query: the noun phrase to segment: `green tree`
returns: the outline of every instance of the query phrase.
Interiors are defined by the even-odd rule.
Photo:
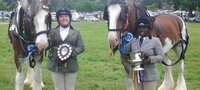
[[[75,5],[76,7],[76,2],[78,1],[75,0],[51,0],[50,3],[50,7],[51,11],[56,11],[61,8],[67,8],[72,9],[76,9]]]
[[[90,12],[97,11],[101,10],[102,11],[104,7],[104,1],[102,0],[97,1],[95,0],[90,1],[92,0],[79,0],[76,5],[76,9],[77,11],[86,12]]]
[[[8,7],[9,5],[9,10],[12,10],[14,7],[17,1],[18,0],[1,0],[6,3],[7,3]]]
[[[157,8],[158,7],[154,4],[147,6],[147,9],[153,11],[155,11]]]
[[[1,0],[0,1],[0,11],[5,11],[9,10],[9,7],[6,2],[5,2]]]
[[[182,0],[181,6],[182,4],[182,9],[190,11],[189,12],[189,16],[193,15],[192,14],[192,11],[197,10],[198,5],[199,7],[200,1],[198,0]]]

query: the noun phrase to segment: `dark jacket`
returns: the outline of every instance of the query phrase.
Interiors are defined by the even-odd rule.
[[[68,36],[66,37],[64,41],[63,42],[60,35],[60,31],[59,28],[59,27],[52,30],[51,31],[49,35],[50,39],[49,40],[49,45],[50,43],[49,47],[48,58],[47,68],[52,71],[57,72],[65,72],[70,73],[77,72],[79,68],[77,59],[77,55],[82,53],[83,51],[84,53],[84,45],[81,35],[79,31],[74,29],[70,29],[69,32]],[[65,61],[67,62],[64,62],[60,61],[57,55],[57,49],[59,45],[64,44],[62,43],[66,43],[71,45],[73,50],[71,56]]]

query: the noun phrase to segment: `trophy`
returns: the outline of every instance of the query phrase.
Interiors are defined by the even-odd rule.
[[[66,60],[70,57],[72,53],[72,49],[71,45],[67,44],[63,44],[59,45],[59,46],[57,50],[57,53],[58,57],[61,61],[65,61]]]
[[[141,67],[142,60],[143,60],[142,56],[142,52],[140,51],[136,51],[138,52],[130,52],[130,62],[134,67],[134,69],[132,70],[137,71],[141,71],[145,69]]]

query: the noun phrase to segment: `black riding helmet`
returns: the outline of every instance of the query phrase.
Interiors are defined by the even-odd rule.
[[[72,15],[70,10],[66,8],[62,8],[60,9],[56,12],[56,16],[57,22],[60,15],[68,15],[70,19],[71,22]]]
[[[142,17],[138,19],[136,23],[137,30],[139,27],[148,27],[149,29],[150,30],[151,30],[152,24],[151,20],[147,17]]]

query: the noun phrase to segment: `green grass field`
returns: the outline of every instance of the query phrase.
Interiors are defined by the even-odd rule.
[[[109,48],[107,40],[107,27],[105,22],[97,22],[93,23],[89,22],[85,23],[72,23],[75,28],[80,30],[85,44],[85,52],[79,56],[79,61],[80,69],[78,72],[77,82],[76,86],[76,90],[126,90],[125,81],[125,72],[119,58],[119,53],[112,57],[109,57],[108,52],[109,52]],[[186,55],[185,64],[185,77],[188,89],[189,90],[200,90],[200,67],[199,69],[200,64],[199,59],[200,61],[200,42],[199,44],[200,38],[200,23],[188,23],[188,27],[190,35],[190,44]],[[8,42],[7,31],[7,24],[0,24],[0,90],[14,90],[14,84],[16,72],[15,66],[13,58],[13,52],[11,44]],[[46,56],[42,66],[43,80],[46,86],[43,90],[54,90],[53,82],[52,81],[50,72],[46,68],[47,57]],[[163,73],[164,73],[162,65],[158,64],[160,72],[160,79],[158,85],[160,85],[163,79]],[[177,80],[177,73],[176,66],[173,66],[173,71],[174,79]],[[25,90],[31,90],[29,86],[25,84]],[[171,51],[170,56],[173,56],[171,59],[175,59],[175,57]],[[24,64],[24,71],[26,71],[27,64]]]

